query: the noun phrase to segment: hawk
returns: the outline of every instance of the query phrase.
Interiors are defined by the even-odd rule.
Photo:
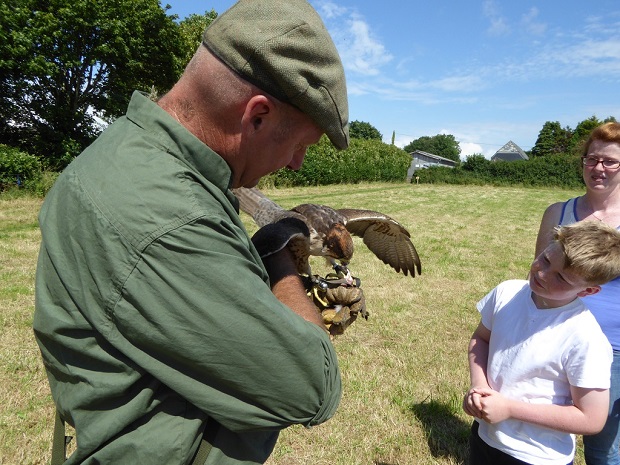
[[[292,249],[297,261],[297,267],[300,274],[312,275],[308,259],[310,255],[326,257],[337,272],[345,274],[349,277],[348,266],[354,251],[352,235],[361,237],[366,246],[381,260],[396,271],[412,277],[421,273],[421,263],[416,250],[410,239],[410,233],[395,220],[386,215],[376,211],[356,209],[334,209],[325,205],[313,204],[301,204],[288,211],[266,196],[258,188],[238,188],[233,190],[240,203],[240,209],[251,216],[256,223],[261,228],[279,221],[285,224],[280,233],[270,237],[267,247],[274,253],[288,244]],[[295,227],[295,222],[301,220],[308,228]]]

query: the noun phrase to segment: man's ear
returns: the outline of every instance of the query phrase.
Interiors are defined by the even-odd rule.
[[[598,293],[601,289],[601,286],[597,285],[593,285],[595,286],[590,286],[586,288],[577,294],[578,297],[584,297]]]
[[[258,132],[266,126],[270,119],[274,117],[275,113],[275,103],[269,98],[267,96],[258,94],[249,99],[246,104],[242,118],[242,125],[244,130],[254,132]]]

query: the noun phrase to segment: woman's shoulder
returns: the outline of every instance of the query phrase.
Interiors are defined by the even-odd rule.
[[[576,203],[580,197],[576,197],[564,201],[560,201],[549,205],[546,209],[543,215],[543,222],[550,224],[556,225],[561,224],[565,212],[574,212]]]
[[[565,202],[555,202],[557,203],[550,204],[545,210],[542,217],[541,224],[545,229],[549,229],[554,227],[558,224],[565,206]]]
[[[550,204],[547,208],[545,212],[560,212],[565,208],[575,204],[578,200],[581,197],[575,197],[564,201],[560,201]]]

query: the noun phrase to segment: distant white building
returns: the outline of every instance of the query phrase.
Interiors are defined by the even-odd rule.
[[[443,166],[451,168],[455,167],[457,162],[437,155],[418,150],[410,153],[412,160],[406,177],[410,180],[416,170],[433,166]]]
[[[491,157],[491,161],[507,161],[528,160],[529,158],[527,155],[518,145],[511,141],[510,141],[502,147]]]

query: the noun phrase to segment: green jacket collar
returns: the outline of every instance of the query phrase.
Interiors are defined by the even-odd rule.
[[[197,171],[209,181],[215,185],[228,195],[228,191],[232,184],[232,172],[225,160],[192,134],[168,113],[142,93],[135,90],[128,107],[126,117],[156,138],[166,151],[190,167]]]

